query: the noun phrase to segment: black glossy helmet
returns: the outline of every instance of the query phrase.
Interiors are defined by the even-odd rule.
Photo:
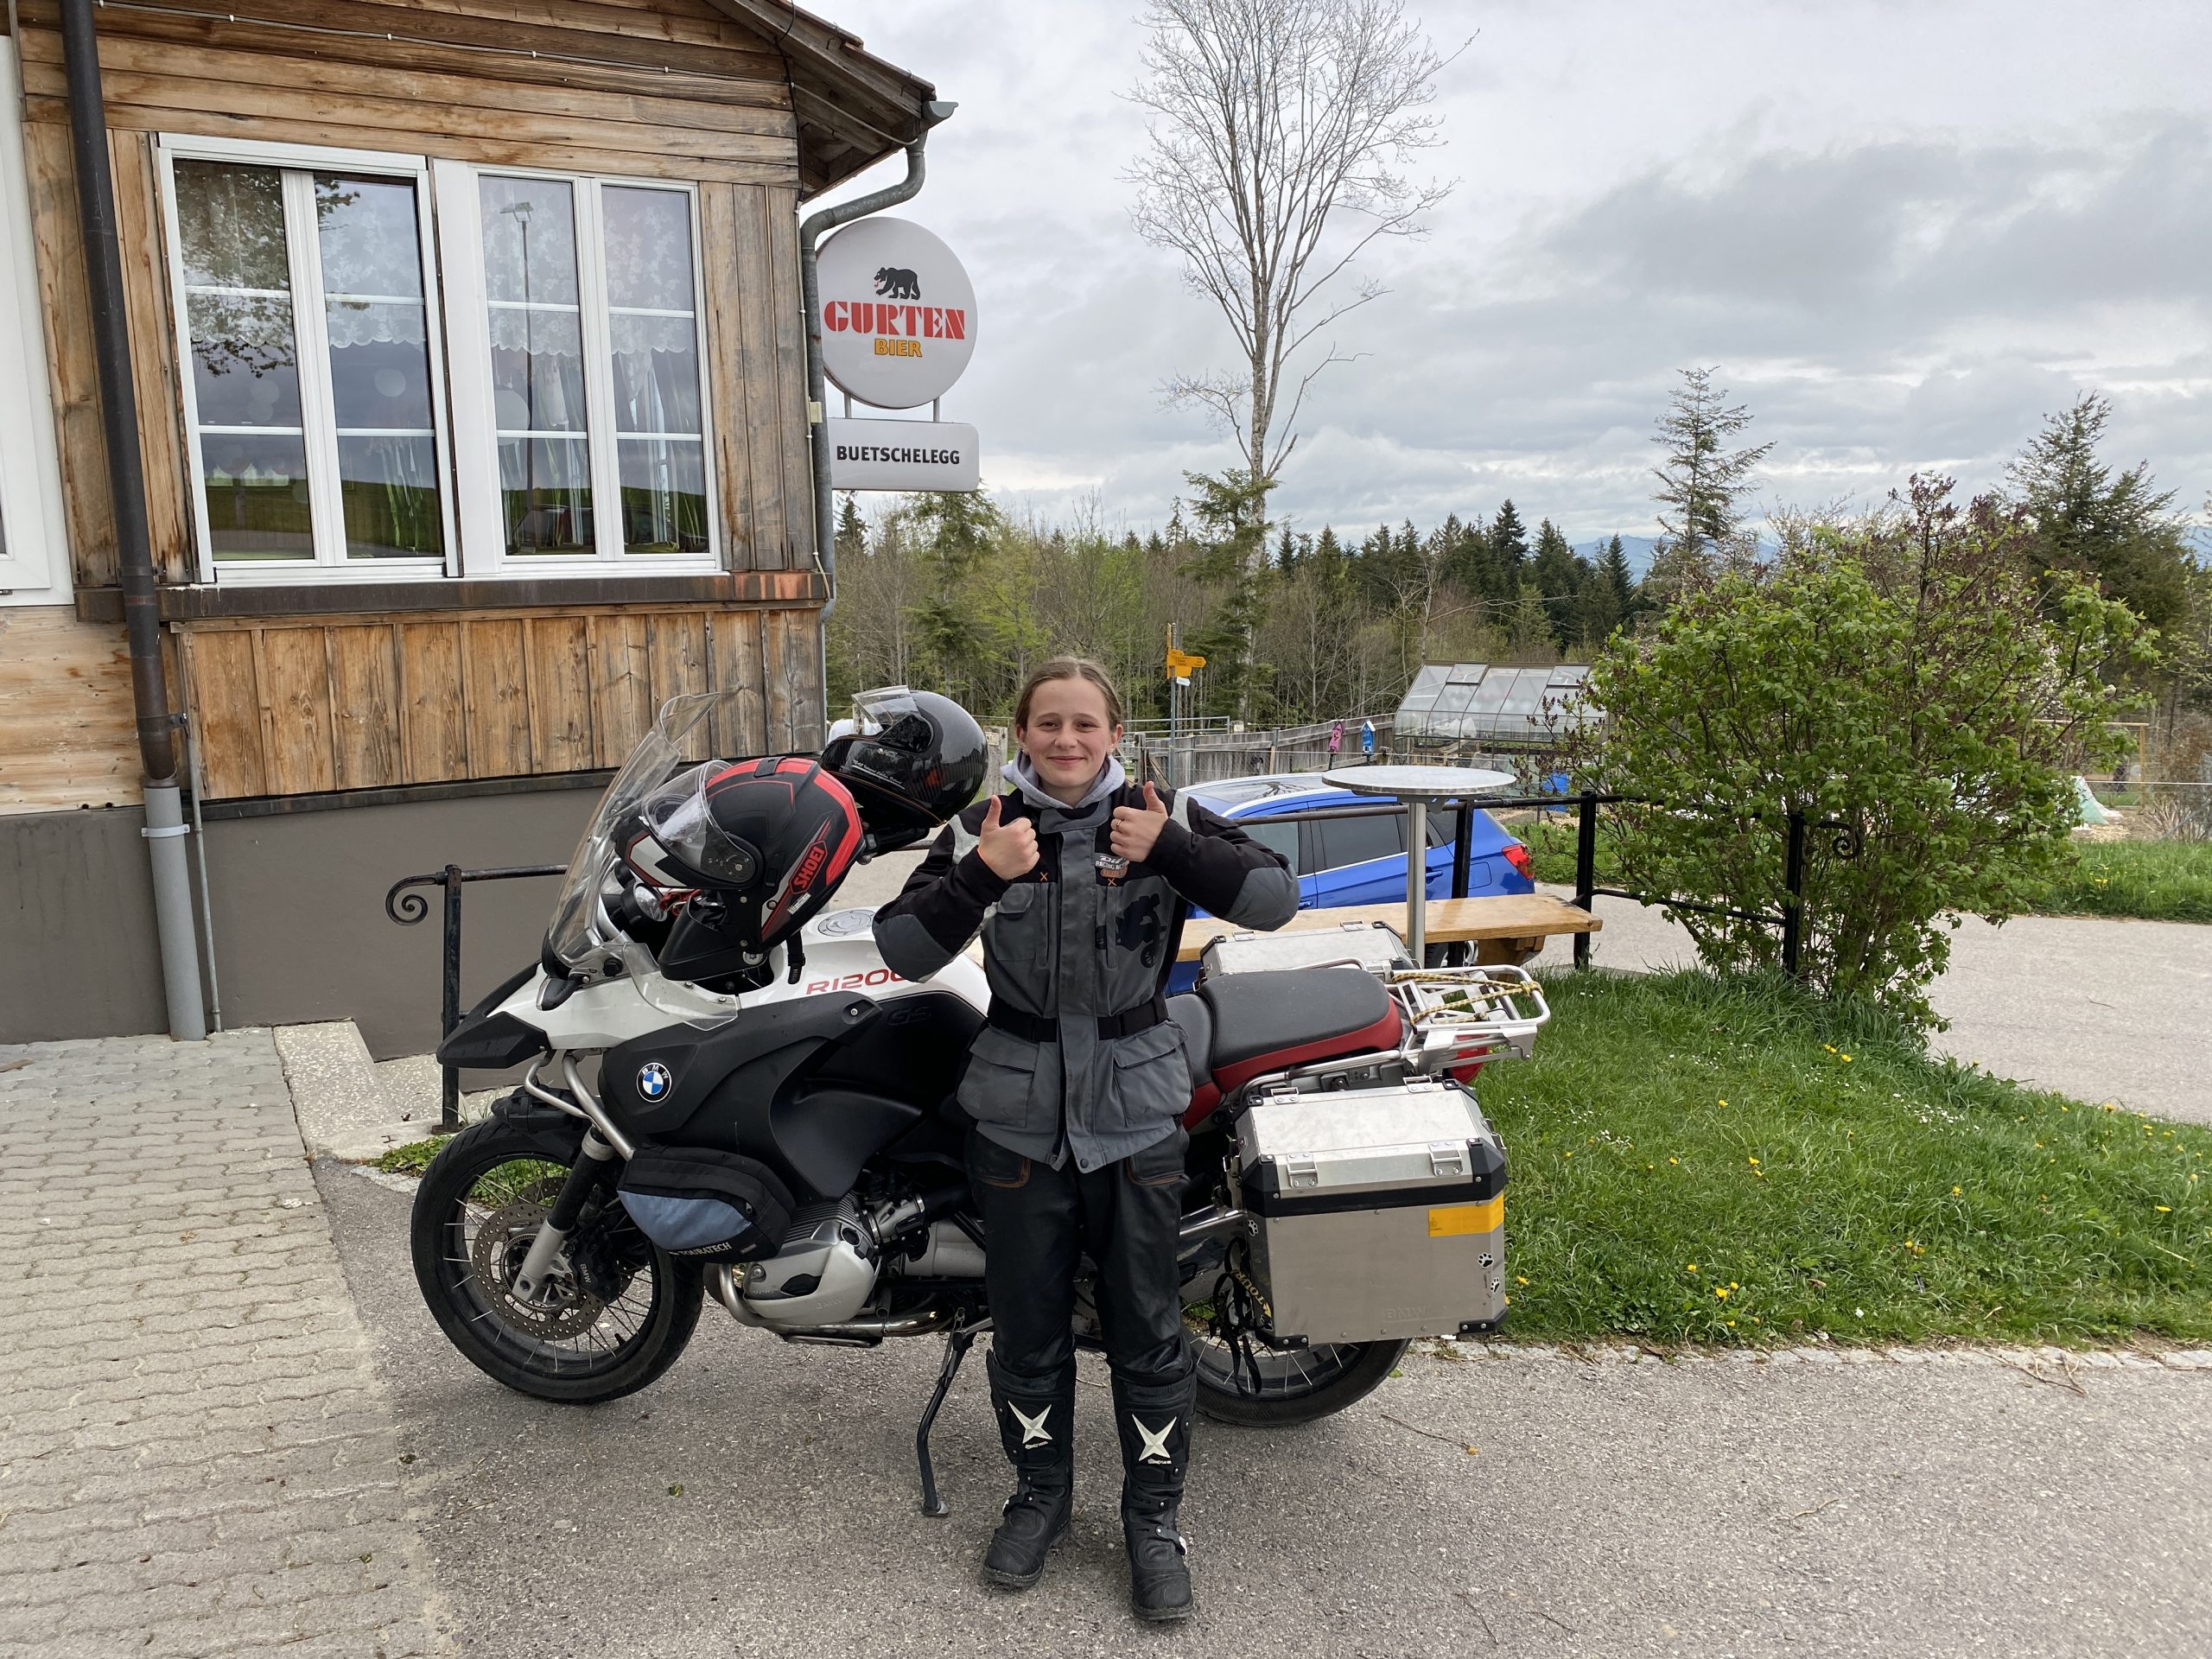
[[[855,730],[834,739],[823,753],[823,764],[850,789],[869,828],[880,839],[934,828],[967,805],[984,780],[985,742],[980,725],[962,707],[942,695],[897,686],[861,692],[854,698]]]

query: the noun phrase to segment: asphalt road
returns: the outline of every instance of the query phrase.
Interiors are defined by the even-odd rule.
[[[2212,1370],[2081,1369],[1990,1357],[1859,1364],[1583,1362],[1541,1351],[1465,1360],[1410,1355],[1401,1375],[1354,1408],[1306,1429],[1262,1433],[1201,1425],[1186,1511],[1201,1616],[1182,1630],[1145,1631],[1128,1617],[1103,1374],[1084,1363],[1077,1531],[1034,1592],[1007,1598],[980,1588],[974,1570],[1007,1485],[976,1360],[942,1414],[935,1446],[952,1515],[934,1522],[918,1514],[911,1440],[939,1354],[927,1340],[864,1351],[791,1348],[708,1312],[685,1358],[653,1389],[601,1408],[552,1408],[505,1391],[473,1370],[437,1335],[405,1260],[406,1197],[328,1163],[316,1167],[349,1282],[399,1412],[403,1484],[463,1649],[476,1659],[552,1659],[569,1655],[1068,1654],[1266,1655],[2194,1656],[2212,1650]]]

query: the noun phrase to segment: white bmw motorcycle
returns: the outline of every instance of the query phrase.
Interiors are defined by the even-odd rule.
[[[718,779],[819,774],[812,757],[714,761],[732,705],[713,694],[673,700],[607,791],[569,867],[541,958],[480,1002],[440,1047],[440,1060],[467,1068],[528,1067],[522,1086],[443,1148],[420,1184],[410,1229],[415,1273],[429,1309],[456,1348],[499,1383],[549,1402],[595,1403],[645,1387],[677,1360],[709,1295],[729,1318],[790,1342],[872,1347],[890,1338],[942,1336],[945,1362],[916,1436],[925,1511],[944,1514],[930,1471],[929,1430],[964,1354],[988,1325],[984,1235],[963,1174],[965,1117],[951,1099],[988,999],[980,964],[962,956],[925,983],[904,981],[876,953],[868,910],[830,908],[826,884],[803,923],[763,950],[757,924],[802,874],[700,853]],[[1415,969],[1387,931],[1222,941],[1192,995],[1168,999],[1192,1058],[1189,1177],[1179,1255],[1202,1410],[1235,1425],[1296,1425],[1344,1408],[1386,1377],[1411,1338],[1492,1330],[1503,1314],[1503,1151],[1464,1084],[1487,1058],[1528,1052],[1548,1014],[1536,984],[1516,969]],[[861,859],[929,833],[855,823]],[[1276,944],[1307,966],[1240,971],[1234,957]],[[1095,1344],[1097,1325],[1087,1284],[1077,1286],[1077,1341]]]

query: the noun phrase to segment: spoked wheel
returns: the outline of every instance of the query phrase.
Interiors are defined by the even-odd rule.
[[[1185,1302],[1185,1325],[1197,1363],[1197,1405],[1211,1420],[1243,1427],[1287,1427],[1306,1423],[1341,1410],[1367,1395],[1389,1376],[1409,1344],[1404,1340],[1321,1344],[1296,1348],[1273,1346],[1253,1329],[1249,1303],[1224,1276],[1216,1294],[1227,1293],[1224,1306],[1211,1301]]]
[[[619,1397],[649,1384],[676,1361],[696,1325],[704,1294],[698,1268],[670,1257],[639,1233],[610,1192],[594,1196],[537,1295],[524,1300],[515,1289],[515,1278],[578,1153],[574,1147],[559,1161],[548,1157],[543,1140],[493,1118],[461,1133],[442,1151],[423,1178],[412,1210],[411,1249],[418,1284],[440,1327],[470,1361],[504,1385],[544,1400],[586,1404]]]

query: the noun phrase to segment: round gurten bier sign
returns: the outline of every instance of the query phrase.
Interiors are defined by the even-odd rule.
[[[941,239],[916,224],[894,218],[871,217],[846,226],[822,245],[817,259],[823,359],[827,377],[854,398],[880,408],[905,409],[931,402],[957,381],[972,355],[976,321],[975,293],[962,264]]]

